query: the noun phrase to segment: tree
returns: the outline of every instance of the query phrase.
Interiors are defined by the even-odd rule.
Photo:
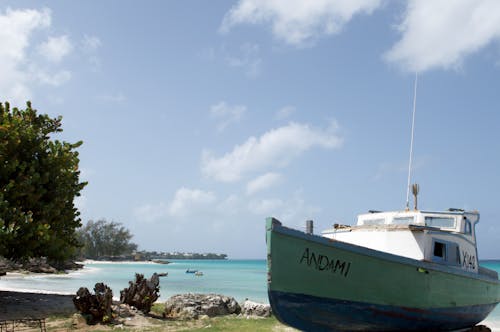
[[[133,237],[130,233],[121,223],[109,222],[104,219],[101,219],[96,222],[92,220],[88,221],[88,223],[78,231],[80,239],[83,245],[82,250],[82,255],[86,258],[97,259],[104,256],[116,256],[132,254],[137,248],[137,244],[129,242]]]
[[[13,259],[44,256],[55,262],[61,262],[71,257],[76,251],[78,244],[76,237],[76,230],[81,224],[78,211],[74,204],[74,200],[87,183],[78,181],[80,173],[78,169],[79,159],[76,150],[83,142],[70,143],[52,139],[51,136],[62,131],[61,125],[62,117],[52,118],[45,114],[37,114],[37,110],[33,109],[29,101],[25,110],[16,108],[10,109],[9,103],[0,104],[0,255]]]

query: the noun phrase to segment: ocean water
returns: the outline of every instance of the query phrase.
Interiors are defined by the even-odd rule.
[[[268,303],[266,284],[266,260],[173,260],[167,265],[145,262],[115,263],[103,262],[87,262],[84,269],[60,275],[33,275],[11,274],[0,278],[0,290],[10,290],[40,292],[52,292],[70,294],[75,294],[79,287],[86,287],[92,290],[96,282],[105,282],[113,291],[114,297],[118,299],[121,289],[128,287],[128,281],[133,280],[136,273],[142,273],[148,278],[155,272],[159,273],[168,272],[168,277],[160,277],[160,301],[164,301],[174,294],[193,292],[202,293],[217,293],[234,297],[237,301],[241,302],[247,298],[253,301],[264,303]],[[500,332],[500,304],[493,311],[482,324],[486,325],[496,332]],[[500,260],[496,261],[482,261],[480,265],[496,271],[500,274]],[[187,269],[203,271],[204,275],[200,277],[185,273]]]
[[[171,264],[159,264],[147,262],[129,262],[125,263],[111,262],[86,262],[84,269],[60,275],[33,275],[11,274],[0,278],[0,290],[10,290],[44,292],[53,292],[69,294],[75,294],[79,287],[86,287],[92,291],[96,282],[105,282],[113,291],[113,297],[119,299],[121,290],[128,287],[128,282],[135,279],[135,273],[141,273],[148,278],[155,272],[159,273],[168,272],[168,276],[160,278],[160,301],[164,301],[174,294],[193,292],[202,293],[216,293],[234,297],[239,302],[247,298],[254,301],[268,304],[266,284],[266,260],[171,260]],[[184,273],[187,269],[203,271],[204,276]]]

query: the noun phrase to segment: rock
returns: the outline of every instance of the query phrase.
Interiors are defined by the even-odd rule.
[[[87,324],[87,322],[85,318],[82,314],[75,313],[72,317],[72,325],[73,329],[84,329]]]
[[[16,262],[0,256],[0,275],[4,275],[8,272],[17,271],[21,272],[38,273],[51,273],[49,274],[58,273],[67,270],[75,270],[83,268],[83,265],[76,263],[72,261],[58,262],[49,262],[46,257],[27,258]]]
[[[37,273],[56,273],[59,271],[58,270],[49,264],[48,265],[46,257],[41,257],[37,258],[30,258],[23,262],[23,269],[24,269],[30,272]]]
[[[73,298],[73,302],[77,310],[80,311],[85,318],[88,324],[105,323],[109,323],[113,320],[112,301],[112,291],[109,287],[102,283],[96,283],[94,289],[95,294],[91,294],[89,290],[85,287],[81,287],[77,292],[75,297]]]
[[[247,300],[246,299],[242,306],[241,311],[242,315],[251,316],[266,317],[270,317],[271,315],[271,308],[269,304],[263,304]]]
[[[121,302],[135,307],[145,313],[149,313],[151,309],[152,305],[159,297],[159,278],[158,274],[154,273],[150,280],[144,279],[144,275],[140,274],[135,274],[135,282],[129,281],[129,287],[124,289],[120,293],[120,300]]]
[[[241,308],[234,298],[216,294],[196,294],[190,293],[188,294],[180,294],[170,297],[166,302],[164,315],[169,318],[182,320],[193,319],[197,319],[204,316],[214,317],[217,316],[233,314],[238,314],[241,312]]]

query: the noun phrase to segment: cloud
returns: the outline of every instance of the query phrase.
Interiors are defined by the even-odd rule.
[[[44,57],[48,60],[52,62],[59,62],[67,55],[71,52],[73,47],[68,37],[69,36],[64,35],[59,37],[49,37],[46,42],[43,43],[38,46],[38,52]]]
[[[260,51],[260,48],[258,44],[249,43],[245,43],[240,46],[240,56],[229,56],[225,59],[230,67],[241,68],[245,71],[245,73],[249,78],[254,78],[260,75],[261,69],[262,60],[259,55]]]
[[[154,222],[160,219],[164,218],[169,215],[169,210],[168,206],[163,203],[156,204],[146,204],[138,207],[134,209],[134,214],[139,221],[144,222]]]
[[[214,193],[201,190],[197,189],[189,189],[182,186],[175,194],[173,201],[169,204],[168,211],[169,215],[177,217],[183,217],[188,215],[195,210],[198,211],[201,209],[206,209],[210,207],[210,205],[216,201],[216,197]]]
[[[42,69],[35,67],[32,72],[32,76],[37,79],[40,83],[53,86],[60,86],[65,83],[71,79],[71,74],[68,70],[63,70],[53,73],[51,73]]]
[[[256,193],[267,189],[279,183],[283,178],[281,174],[277,173],[270,172],[256,178],[253,180],[247,183],[246,190],[247,195],[252,195]]]
[[[96,36],[84,35],[83,39],[80,42],[80,46],[81,50],[85,53],[87,57],[87,61],[92,71],[97,72],[101,69],[101,60],[97,55],[97,51],[102,45],[101,40]]]
[[[27,49],[29,46],[29,40],[34,31],[44,29],[50,26],[51,22],[51,15],[50,10],[44,9],[39,11],[30,9],[22,10],[15,10],[7,9],[4,13],[0,12],[0,52],[0,89],[3,98],[10,100],[14,103],[23,104],[25,100],[31,96],[31,90],[29,86],[30,76],[26,69],[27,57]]]
[[[81,46],[84,51],[89,52],[93,52],[97,50],[102,44],[100,39],[96,36],[94,36],[84,35],[84,36],[81,42]]]
[[[171,202],[169,203],[162,202],[154,204],[145,204],[134,209],[134,214],[139,221],[154,222],[169,217],[178,219],[194,215],[203,215],[210,211],[213,205],[217,200],[215,194],[211,192],[198,189],[191,189],[183,187],[177,190]]]
[[[246,106],[240,105],[236,105],[232,106],[228,105],[225,101],[222,101],[217,104],[210,107],[210,116],[220,121],[217,127],[217,131],[223,131],[226,127],[232,123],[239,122],[246,111]]]
[[[272,216],[278,218],[279,220],[286,221],[287,225],[298,227],[304,226],[306,220],[311,219],[319,213],[321,209],[315,206],[309,204],[304,200],[300,191],[296,191],[291,198],[285,200],[281,199],[257,199],[253,200],[248,203],[248,211],[262,218]]]
[[[338,33],[345,24],[351,20],[353,16],[359,13],[370,14],[381,5],[382,0],[317,0],[313,1],[293,0],[240,0],[225,16],[220,28],[220,32],[227,32],[233,27],[240,24],[271,24],[274,36],[292,45],[301,46],[311,42],[323,35],[332,35]]]
[[[202,155],[202,172],[207,176],[216,180],[224,182],[232,182],[240,180],[246,174],[272,167],[284,167],[304,152],[314,147],[320,147],[330,149],[341,147],[342,140],[336,133],[336,126],[332,126],[325,130],[316,129],[306,124],[290,123],[289,125],[274,129],[264,134],[260,138],[252,137],[248,138],[243,144],[235,146],[233,150],[221,157],[217,158],[209,151],[204,151]]]
[[[493,0],[410,0],[403,21],[398,27],[403,37],[384,55],[386,60],[400,65],[404,70],[420,72],[436,68],[453,69],[461,66],[465,58],[492,43],[499,40],[500,36],[500,2]]]
[[[72,78],[71,71],[56,67],[72,51],[73,47],[69,37],[65,35],[56,37],[43,35],[48,33],[51,26],[51,11],[47,9],[36,10],[32,9],[9,9],[0,12],[0,67],[0,85],[1,97],[11,101],[15,105],[24,105],[26,100],[32,99],[33,95],[32,87],[39,85],[60,86]],[[35,37],[46,40],[36,46]],[[42,59],[48,60],[51,64],[47,69],[47,63],[41,64]]]

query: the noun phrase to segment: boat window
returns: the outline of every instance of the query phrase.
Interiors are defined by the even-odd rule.
[[[381,218],[377,219],[373,219],[365,220],[363,221],[363,225],[381,225],[385,223],[385,219]]]
[[[446,244],[441,242],[435,241],[434,244],[434,248],[433,255],[444,260],[446,259]]]
[[[395,218],[394,218],[392,223],[395,224],[403,225],[407,225],[413,223],[414,219],[414,217],[397,217]]]
[[[450,228],[454,228],[455,226],[455,219],[451,217],[438,217],[426,216],[425,218],[425,222],[426,226],[439,227]]]
[[[467,220],[465,220],[465,224],[464,231],[465,234],[470,234],[472,233],[472,229],[471,222]]]

